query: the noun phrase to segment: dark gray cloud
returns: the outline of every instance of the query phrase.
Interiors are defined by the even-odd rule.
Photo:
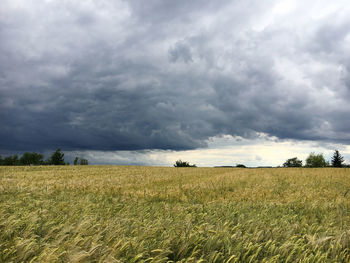
[[[169,52],[170,60],[173,62],[182,61],[186,63],[193,62],[190,46],[185,43],[177,42],[174,47],[169,50]]]
[[[46,1],[39,3],[35,1],[5,0],[0,9],[0,148],[9,151],[21,151],[30,150],[43,151],[60,147],[66,150],[96,150],[191,149],[205,147],[209,137],[224,135],[240,136],[251,139],[261,132],[282,139],[325,141],[349,143],[350,139],[348,116],[350,112],[349,98],[350,68],[350,21],[345,3],[329,4],[325,2],[323,7],[296,1],[217,1],[210,3],[203,1]]]

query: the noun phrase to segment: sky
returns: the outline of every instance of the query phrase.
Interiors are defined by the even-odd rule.
[[[77,155],[87,158],[93,164],[172,165],[178,158],[200,166],[233,165],[241,163],[251,166],[282,165],[285,160],[296,156],[304,160],[310,152],[322,153],[329,159],[335,149],[339,150],[350,163],[350,5],[347,1],[255,0],[212,1],[132,0],[128,1],[108,0],[2,0],[0,8],[0,151],[3,155],[28,151],[47,153],[61,147],[69,161]]]

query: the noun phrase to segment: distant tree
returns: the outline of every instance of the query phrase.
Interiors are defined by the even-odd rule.
[[[80,165],[88,165],[88,160],[83,158],[80,158]]]
[[[31,153],[27,152],[25,153],[24,153],[20,159],[20,164],[23,165],[38,165],[43,164],[43,160],[44,156],[42,154],[34,153],[36,152]]]
[[[16,154],[14,155],[13,156],[13,165],[20,165],[20,163],[19,158],[17,154]]]
[[[178,160],[177,160],[174,165],[174,167],[196,167],[196,166],[195,164],[191,165],[190,166],[189,162]]]
[[[27,152],[25,152],[20,159],[21,166],[22,165],[30,165],[32,161],[32,158],[31,153]]]
[[[283,165],[283,167],[302,167],[302,160],[300,160],[296,157],[288,159],[287,160]]]
[[[16,154],[12,156],[11,155],[5,158],[4,157],[3,164],[4,165],[9,166],[20,165],[20,162],[17,154]]]
[[[316,154],[312,152],[307,158],[306,161],[306,167],[324,167],[328,166],[328,164],[325,160],[323,156],[323,154]]]
[[[12,165],[13,165],[13,157],[12,156],[8,156],[6,157],[5,157],[3,161],[3,165],[7,166]]]
[[[3,165],[3,160],[1,154],[0,157],[0,165]]]
[[[78,165],[78,161],[80,159],[77,157],[75,157],[74,161],[74,165]]]
[[[342,157],[338,150],[335,150],[335,151],[332,158],[331,162],[333,167],[342,167],[343,165],[344,160],[343,155]]]
[[[35,165],[39,165],[43,164],[44,160],[44,155],[39,153],[32,153],[33,159],[33,164]]]
[[[49,164],[56,165],[65,165],[64,157],[64,153],[62,153],[61,149],[58,148],[51,156],[49,160]]]
[[[237,164],[236,167],[239,168],[246,168],[246,166],[242,164]]]

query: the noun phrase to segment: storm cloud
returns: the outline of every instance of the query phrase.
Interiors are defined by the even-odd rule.
[[[43,151],[60,147],[66,150],[135,150],[158,149],[182,150],[206,147],[209,137],[228,135],[254,138],[262,133],[281,139],[324,141],[350,144],[350,31],[349,4],[345,1],[306,3],[302,1],[214,1],[111,1],[57,1],[3,0],[0,9],[0,148],[9,151]]]

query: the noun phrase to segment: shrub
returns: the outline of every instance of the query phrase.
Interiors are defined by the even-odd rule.
[[[174,165],[174,167],[196,167],[196,166],[195,164],[191,165],[190,166],[189,162],[178,160],[177,160]]]
[[[83,158],[80,158],[80,165],[88,165],[88,160]]]
[[[302,160],[300,160],[296,157],[288,159],[287,160],[283,165],[283,167],[302,167]]]
[[[328,166],[328,164],[325,160],[323,156],[323,154],[316,154],[312,152],[307,158],[306,161],[306,167],[324,167]]]

